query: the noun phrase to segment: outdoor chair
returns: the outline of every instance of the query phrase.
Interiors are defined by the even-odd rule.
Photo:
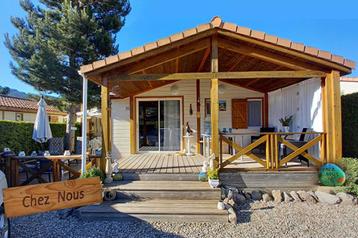
[[[260,135],[256,136],[251,136],[251,143],[252,143],[262,137],[262,133],[264,133],[275,132],[275,128],[273,127],[261,127],[260,130]],[[255,148],[258,149],[260,153],[263,153],[264,149],[265,151],[265,146],[266,145],[262,144]]]
[[[298,147],[302,147],[303,145],[307,143],[305,139],[306,138],[306,134],[300,134],[299,139],[297,140],[288,140],[289,142]],[[300,161],[301,165],[303,160],[307,165],[308,168],[310,166],[309,161],[308,159],[301,155],[297,156],[297,158]],[[282,149],[283,149],[282,154],[282,158],[286,157],[288,153],[288,149],[285,145]],[[304,133],[308,131],[308,128],[303,128],[302,131],[302,133]],[[307,152],[307,150],[304,151]],[[287,168],[287,163],[286,166]]]

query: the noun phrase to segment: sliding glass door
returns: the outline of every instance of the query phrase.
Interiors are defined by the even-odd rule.
[[[137,110],[138,136],[138,151],[180,151],[181,133],[181,99],[139,99],[137,104],[138,112]]]

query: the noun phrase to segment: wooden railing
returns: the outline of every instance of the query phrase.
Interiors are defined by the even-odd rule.
[[[223,168],[230,164],[242,156],[247,156],[261,165],[268,170],[277,170],[288,165],[286,164],[299,156],[302,156],[306,159],[314,163],[315,165],[320,166],[326,162],[326,134],[319,132],[293,132],[287,133],[281,132],[277,133],[273,132],[274,133],[264,133],[255,141],[244,147],[237,144],[224,135],[220,133],[220,168]],[[223,159],[223,142],[235,149],[235,154],[224,160]],[[303,135],[308,136],[312,136],[313,138],[307,141],[291,141],[286,137],[292,136]],[[319,158],[317,158],[308,152],[309,149],[318,144],[320,153]],[[260,156],[252,151],[259,146],[264,147],[264,154]],[[284,153],[282,148],[293,151],[289,153]],[[301,146],[296,146],[294,142],[300,142]]]

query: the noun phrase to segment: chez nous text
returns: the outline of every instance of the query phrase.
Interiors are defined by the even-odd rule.
[[[24,207],[32,207],[39,206],[50,205],[50,197],[49,195],[37,196],[32,195],[28,195],[23,198],[22,203]],[[85,195],[84,191],[74,191],[70,192],[64,191],[58,191],[57,194],[57,201],[58,203],[65,202],[69,202],[75,200],[79,200],[84,199]]]

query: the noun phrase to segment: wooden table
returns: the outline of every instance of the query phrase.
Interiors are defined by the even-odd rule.
[[[10,181],[9,182],[9,186],[15,186],[19,185],[19,168],[21,167],[24,171],[32,175],[20,184],[20,186],[29,184],[35,179],[37,179],[39,183],[44,183],[49,182],[42,178],[42,175],[47,172],[52,168],[52,175],[54,181],[61,181],[62,177],[62,169],[69,172],[69,179],[74,179],[80,177],[81,172],[74,169],[65,163],[65,161],[72,160],[81,160],[81,155],[71,155],[67,156],[61,155],[52,155],[48,156],[12,156],[8,158],[8,168]],[[39,169],[33,170],[28,165],[32,162],[36,163],[42,160],[48,160],[50,163]],[[100,156],[87,155],[87,156],[92,164],[96,164],[96,160]]]

